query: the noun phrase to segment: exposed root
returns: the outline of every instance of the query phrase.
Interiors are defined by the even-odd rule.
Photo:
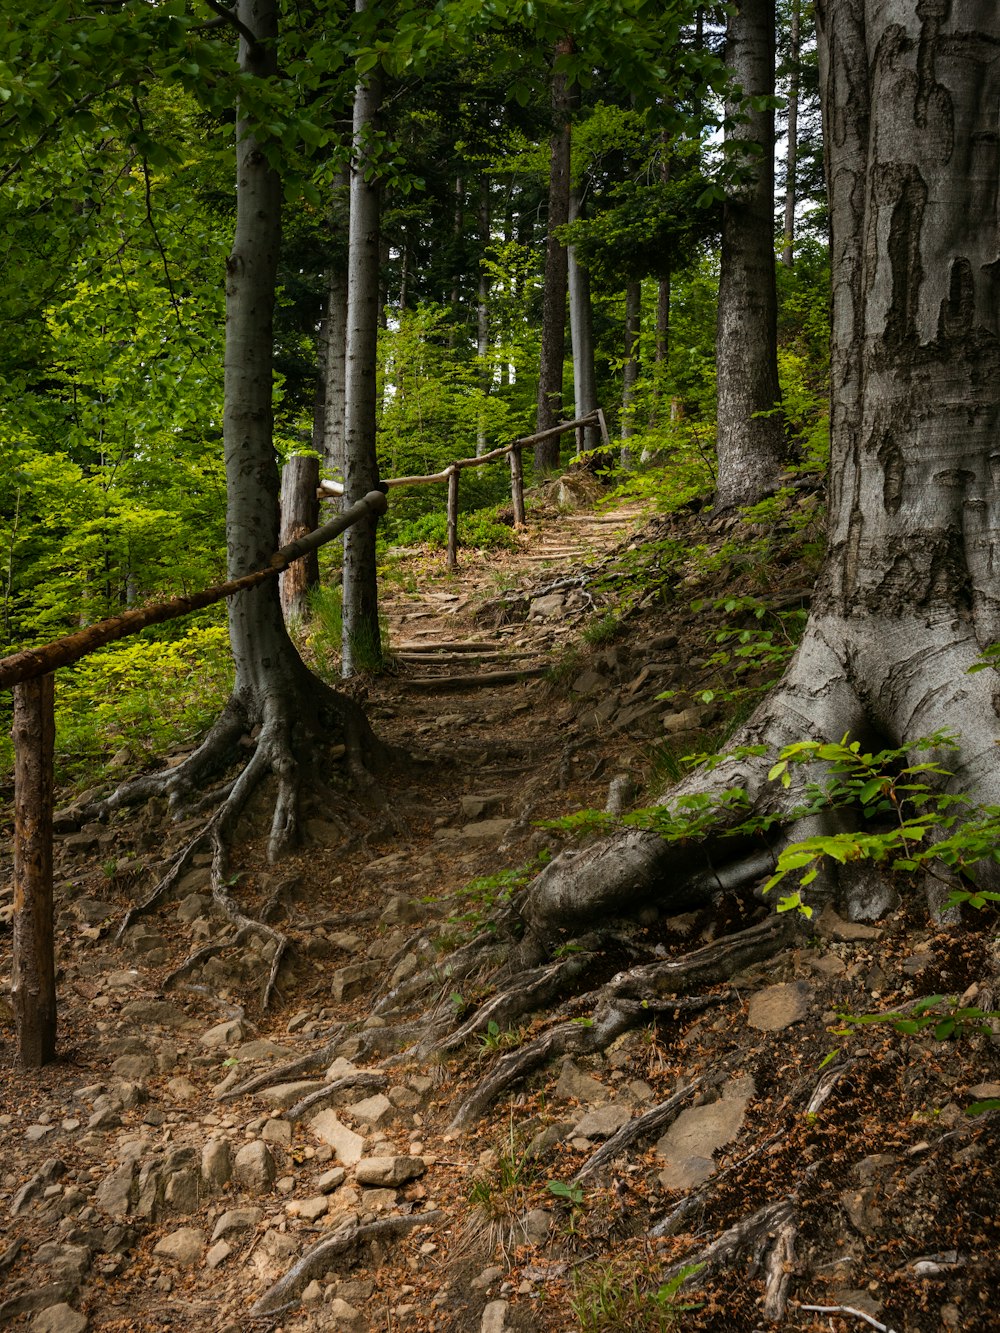
[[[594,960],[593,953],[577,953],[545,966],[521,973],[509,979],[504,990],[486,1001],[458,1028],[436,1044],[433,1049],[442,1052],[450,1052],[459,1049],[470,1037],[487,1031],[491,1021],[504,1028],[521,1016],[546,1005],[568,985],[585,973]]]
[[[179,851],[173,857],[167,871],[157,883],[147,897],[127,911],[116,933],[116,940],[120,940],[134,921],[154,908],[170,893],[190,866],[193,855],[207,845],[213,821],[209,821],[204,828]]]
[[[661,1279],[666,1282],[688,1269],[697,1268],[697,1272],[691,1272],[683,1285],[689,1286],[701,1281],[710,1273],[733,1262],[743,1254],[748,1254],[751,1261],[751,1272],[757,1271],[764,1266],[766,1256],[779,1237],[790,1226],[794,1229],[795,1210],[793,1197],[790,1196],[764,1206],[751,1215],[728,1228],[717,1239],[665,1270]]]
[[[365,1224],[354,1224],[330,1237],[320,1241],[305,1253],[279,1281],[274,1284],[254,1303],[249,1312],[251,1319],[277,1315],[293,1307],[309,1282],[327,1272],[334,1261],[351,1261],[366,1244],[397,1238],[416,1228],[431,1226],[443,1221],[445,1213],[436,1210],[425,1213],[417,1213],[406,1216],[395,1216]]]
[[[700,1210],[710,1195],[726,1177],[735,1171],[743,1170],[750,1161],[764,1153],[783,1138],[785,1131],[781,1129],[759,1142],[751,1151],[719,1170],[700,1188],[686,1195],[648,1231],[651,1238],[657,1238],[678,1234],[689,1218]],[[814,1087],[805,1108],[805,1114],[815,1114],[826,1102],[840,1081],[851,1070],[854,1061],[848,1060],[825,1072]],[[799,1092],[786,1098],[782,1105],[782,1110],[797,1098],[802,1089],[800,1084]]]
[[[854,1060],[848,1060],[827,1070],[817,1084],[807,1105],[806,1110],[806,1115],[815,1115],[823,1106],[832,1094],[840,1080],[846,1076],[854,1064]]]
[[[639,966],[619,975],[608,985],[616,997],[642,1000],[651,995],[667,996],[704,988],[729,979],[735,974],[754,963],[763,961],[791,945],[803,927],[795,913],[770,916],[758,924],[720,939],[678,959]]]
[[[343,1024],[336,1031],[336,1035],[322,1047],[276,1068],[272,1068],[255,1074],[229,1088],[220,1096],[220,1100],[229,1101],[254,1093],[263,1088],[294,1080],[329,1066],[335,1057],[337,1046],[343,1034]]]
[[[372,1013],[382,1015],[401,1006],[409,1005],[436,989],[438,997],[429,1010],[430,1017],[441,1000],[454,991],[456,985],[490,964],[496,964],[498,944],[497,933],[489,932],[480,935],[455,951],[437,966],[425,970],[406,980],[374,1005]],[[503,922],[494,921],[496,932],[506,923],[506,917]]]
[[[551,1060],[566,1055],[586,1055],[602,1051],[625,1032],[648,1022],[666,1007],[644,1004],[638,1001],[622,1000],[596,992],[600,998],[592,1020],[572,1020],[558,1025],[527,1045],[502,1057],[459,1106],[449,1126],[450,1130],[462,1130],[481,1118],[497,1098]],[[715,1001],[696,997],[690,1000],[679,998],[669,1006],[671,1012],[685,1008],[700,1009]]]
[[[626,1030],[646,1024],[659,1013],[698,1008],[720,1001],[720,997],[681,997],[679,992],[703,989],[724,981],[742,968],[771,956],[792,942],[799,928],[791,914],[770,917],[757,925],[717,941],[679,959],[638,966],[616,976],[607,985],[576,1002],[580,1007],[594,1005],[593,1018],[584,1024],[575,1019],[559,1025],[526,1046],[503,1057],[456,1110],[451,1125],[453,1131],[466,1128],[481,1117],[496,1098],[550,1060],[568,1054],[585,1054],[601,1051]],[[517,1005],[516,992],[509,988],[491,1002]],[[667,1004],[656,1004],[655,997],[676,996]],[[548,982],[548,969],[539,969],[537,974]]]
[[[224,796],[202,830],[173,857],[167,872],[145,899],[127,912],[118,933],[119,939],[135,919],[155,907],[180,882],[196,852],[207,846],[212,850],[212,900],[236,930],[226,941],[212,943],[195,951],[170,973],[163,984],[168,987],[189,976],[200,964],[257,936],[270,950],[270,965],[261,1001],[266,1010],[273,997],[290,941],[283,933],[241,911],[228,889],[228,851],[239,819],[260,783],[273,774],[278,782],[268,846],[269,860],[280,859],[298,840],[298,797],[301,774],[293,743],[292,724],[280,709],[262,725],[254,752],[237,777],[223,788]],[[200,748],[175,770],[145,777],[124,785],[92,812],[105,817],[109,810],[158,794],[169,794],[172,803],[209,769],[218,766],[243,735],[248,719],[246,711],[232,700]],[[364,748],[360,722],[353,733],[355,744]],[[316,688],[336,699],[319,681]]]
[[[699,1086],[703,1080],[699,1077],[682,1086],[664,1102],[637,1118],[631,1120],[613,1135],[589,1158],[575,1175],[572,1183],[576,1183],[586,1178],[614,1159],[636,1142],[651,1137],[673,1122],[680,1107]]]
[[[388,1080],[386,1075],[377,1071],[360,1071],[340,1078],[313,1092],[301,1099],[285,1112],[283,1118],[294,1125],[309,1111],[319,1109],[331,1102],[341,1093],[348,1090],[375,1089],[383,1087]]]
[[[785,1312],[795,1259],[795,1242],[798,1230],[795,1218],[793,1216],[779,1226],[764,1259],[765,1291],[762,1309],[765,1319],[777,1323],[782,1320]]]

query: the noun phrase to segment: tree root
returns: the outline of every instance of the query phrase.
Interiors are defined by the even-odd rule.
[[[492,1022],[502,1028],[508,1026],[516,1019],[547,1004],[569,984],[584,974],[594,961],[595,955],[591,953],[578,953],[541,967],[520,973],[508,979],[504,990],[483,1003],[465,1022],[443,1039],[437,1042],[432,1049],[444,1053],[455,1051],[473,1036],[487,1031]]]
[[[706,988],[724,981],[749,964],[764,960],[789,945],[800,928],[793,915],[784,913],[674,960],[640,965],[617,975],[607,985],[574,1003],[594,1007],[593,1018],[585,1023],[575,1020],[557,1026],[524,1047],[503,1057],[456,1110],[449,1128],[460,1131],[479,1119],[498,1096],[553,1058],[569,1054],[588,1054],[603,1050],[623,1032],[646,1023],[658,1013],[697,1008],[720,1001],[720,997],[680,997],[679,992]],[[518,1002],[509,989],[490,1002],[496,1006]],[[665,1004],[652,1003],[650,997],[678,997]]]
[[[356,1255],[365,1244],[397,1238],[416,1228],[435,1225],[444,1220],[444,1212],[436,1210],[430,1212],[396,1216],[365,1224],[355,1224],[316,1244],[303,1254],[287,1273],[267,1290],[249,1310],[250,1317],[256,1319],[268,1316],[276,1316],[294,1307],[308,1282],[328,1271],[332,1261]]]
[[[794,1215],[779,1225],[764,1260],[764,1280],[765,1290],[762,1309],[765,1319],[776,1324],[782,1320],[785,1312],[795,1259],[795,1243],[798,1232],[797,1224]]]
[[[584,1164],[575,1174],[571,1183],[577,1183],[591,1175],[625,1151],[634,1143],[651,1137],[673,1122],[678,1109],[700,1085],[703,1079],[699,1077],[683,1085],[664,1102],[637,1118],[631,1120],[607,1140]]]
[[[701,1208],[709,1196],[728,1175],[737,1170],[742,1170],[751,1160],[765,1152],[784,1137],[785,1131],[781,1129],[758,1143],[752,1150],[715,1173],[705,1184],[695,1191],[684,1196],[673,1208],[651,1227],[648,1233],[652,1239],[678,1234],[686,1220]],[[805,1108],[805,1114],[816,1114],[826,1102],[841,1080],[853,1068],[854,1060],[846,1061],[827,1070],[814,1086]],[[796,1100],[807,1083],[799,1084],[799,1091],[789,1095],[782,1104],[782,1111]]]
[[[713,997],[678,998],[668,1006],[656,1006],[597,993],[600,999],[592,1019],[574,1020],[558,1025],[527,1045],[501,1058],[489,1073],[459,1105],[448,1128],[452,1131],[463,1130],[482,1117],[499,1096],[553,1059],[566,1055],[587,1055],[602,1051],[625,1032],[649,1022],[659,1012],[703,1008],[718,1001]]]
[[[795,1216],[794,1195],[766,1205],[727,1229],[713,1241],[665,1270],[661,1280],[668,1282],[685,1271],[696,1267],[698,1272],[690,1272],[683,1285],[688,1286],[703,1280],[706,1275],[732,1262],[741,1254],[749,1252],[751,1259],[751,1272],[758,1271],[764,1264],[770,1249],[790,1226],[794,1236]]]
[[[308,1053],[278,1067],[257,1073],[226,1090],[220,1097],[220,1101],[230,1101],[257,1092],[262,1088],[274,1086],[300,1078],[330,1065],[335,1057],[337,1046],[343,1034],[343,1024],[336,1031],[336,1035],[318,1050]]]
[[[375,1015],[382,1015],[400,1006],[409,1004],[436,989],[439,997],[429,1010],[430,1016],[448,993],[453,993],[455,986],[465,980],[478,969],[482,969],[492,961],[495,965],[499,933],[506,929],[514,914],[507,909],[502,917],[493,921],[494,931],[483,933],[453,952],[441,965],[427,969],[405,981],[375,1004],[372,1011]]]
[[[388,1080],[387,1075],[376,1071],[359,1071],[340,1078],[309,1094],[296,1103],[284,1113],[283,1119],[294,1125],[309,1111],[322,1108],[335,1099],[342,1091],[362,1089],[377,1089],[383,1087]]]

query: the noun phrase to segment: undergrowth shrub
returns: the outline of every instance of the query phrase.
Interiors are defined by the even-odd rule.
[[[131,765],[193,741],[214,721],[232,689],[233,670],[225,626],[206,626],[189,629],[183,636],[168,641],[133,638],[94,653],[56,674],[55,703],[55,770],[57,782],[101,781],[109,758],[124,750]],[[13,766],[13,745],[6,734],[0,742],[0,771],[9,772]]]

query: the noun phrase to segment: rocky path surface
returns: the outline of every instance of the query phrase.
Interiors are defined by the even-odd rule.
[[[198,854],[175,892],[119,935],[120,922],[199,823],[171,824],[157,804],[90,825],[63,814],[57,846],[60,1061],[34,1076],[14,1069],[8,984],[9,932],[0,939],[0,1326],[50,1333],[243,1333],[254,1330],[426,1333],[663,1329],[676,1317],[660,1286],[678,1262],[704,1262],[709,1288],[678,1316],[691,1328],[750,1333],[794,1291],[779,1326],[798,1331],[861,1326],[844,1308],[902,1333],[989,1329],[996,1281],[997,1118],[965,1116],[970,1100],[1000,1095],[998,1043],[980,1035],[960,1049],[913,1037],[914,1059],[887,1028],[865,1027],[862,1047],[829,1063],[837,1014],[944,992],[992,1004],[982,980],[999,959],[985,922],[911,916],[891,925],[823,913],[812,939],[734,977],[591,1057],[567,1057],[511,1091],[470,1134],[449,1129],[458,1103],[509,1052],[547,1030],[545,1007],[471,1036],[459,1048],[416,1051],[429,979],[442,1032],[489,1001],[488,976],[450,973],[462,943],[509,889],[508,868],[529,867],[558,842],[537,820],[645,788],[663,737],[694,747],[712,710],[689,704],[705,651],[675,614],[615,598],[611,551],[626,559],[644,515],[630,508],[607,514],[550,514],[515,552],[463,557],[458,577],[444,575],[440,553],[404,562],[408,582],[388,583],[383,601],[399,671],[361,685],[377,731],[414,756],[360,801],[332,778],[305,793],[307,847],[276,868],[262,856],[269,792],[244,819],[231,889],[245,911],[281,930],[292,944],[273,1007],[259,1007],[274,941],[238,938],[210,897],[207,855]],[[640,934],[657,958],[703,948],[762,909],[753,903],[647,918]],[[606,617],[628,615],[628,635],[581,637]],[[557,1016],[592,1024],[569,992]],[[0,919],[9,918],[8,862],[0,867]],[[609,978],[630,961],[609,948],[600,963]],[[675,703],[661,696],[679,681],[691,687]]]

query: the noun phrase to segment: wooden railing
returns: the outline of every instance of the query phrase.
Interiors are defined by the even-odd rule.
[[[384,513],[388,505],[383,491],[373,491],[334,519],[277,551],[267,567],[201,591],[124,613],[52,642],[0,659],[0,687],[14,687],[13,737],[15,750],[14,917],[12,996],[19,1064],[25,1068],[39,1067],[55,1058],[56,1006],[53,916],[54,672],[109,643],[215,603],[277,577],[293,563],[334,539],[360,520]]]
[[[603,410],[599,408],[583,417],[563,423],[529,436],[523,437],[483,455],[456,460],[438,473],[384,479],[382,484],[389,488],[440,483],[447,483],[447,568],[452,571],[457,568],[458,534],[459,480],[462,470],[483,466],[506,456],[509,460],[511,479],[511,495],[515,526],[523,526],[525,521],[522,450],[574,430],[578,436],[578,452],[582,452],[582,434],[585,427],[596,425],[600,428],[603,446],[610,446],[610,438]],[[341,497],[344,492],[343,486],[333,481],[320,481],[319,488],[320,497]]]

